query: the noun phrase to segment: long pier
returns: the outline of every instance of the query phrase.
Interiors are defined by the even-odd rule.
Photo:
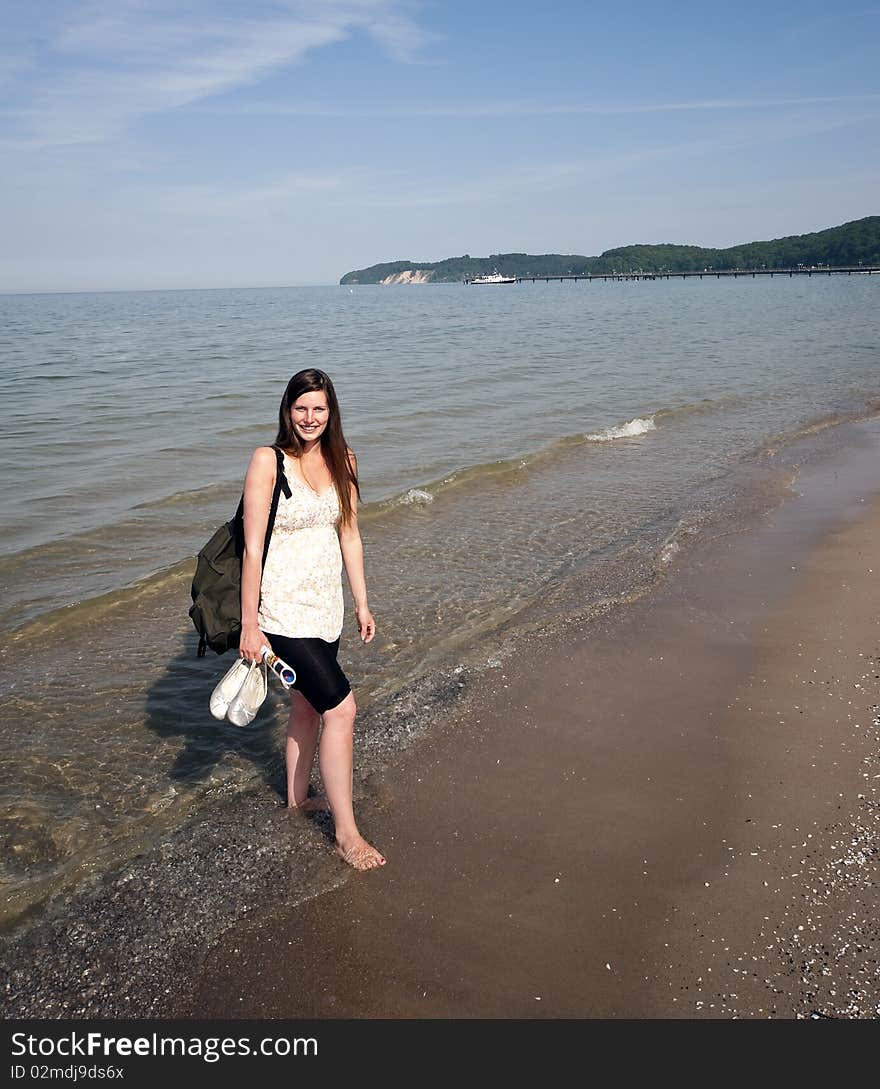
[[[597,280],[612,281],[661,280],[675,278],[685,279],[690,278],[731,278],[767,276],[794,276],[872,274],[880,274],[880,266],[824,266],[813,267],[742,269],[722,270],[706,269],[699,271],[682,271],[607,273],[583,273],[577,274],[520,276],[515,278],[516,282],[587,281]],[[473,280],[465,280],[464,284],[471,284]]]

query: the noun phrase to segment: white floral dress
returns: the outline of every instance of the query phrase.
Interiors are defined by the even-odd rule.
[[[280,492],[274,527],[262,576],[258,620],[262,631],[292,638],[320,638],[333,643],[342,633],[344,607],[341,578],[342,560],[337,528],[340,512],[338,497],[333,484],[320,495],[301,480],[290,463],[294,460],[284,453],[285,472],[291,491],[290,499]]]

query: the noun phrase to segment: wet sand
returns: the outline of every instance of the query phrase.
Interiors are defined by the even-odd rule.
[[[655,593],[591,625],[531,638],[493,671],[494,681],[467,695],[442,728],[415,742],[386,774],[382,792],[361,804],[362,825],[390,860],[383,869],[359,876],[291,911],[282,902],[235,926],[210,952],[193,989],[181,979],[167,1013],[192,1017],[872,1017],[880,1013],[880,932],[876,867],[880,822],[880,635],[877,586],[880,526],[875,447],[803,470],[795,495],[758,525],[694,552]],[[328,850],[321,821],[313,829],[316,851]]]
[[[388,866],[364,876],[350,871],[332,854],[329,818],[291,819],[262,780],[242,794],[218,795],[210,815],[194,813],[149,850],[55,898],[30,929],[3,937],[0,952],[5,1017],[798,1017],[870,1017],[880,1012],[877,859],[880,769],[880,640],[877,617],[880,434],[872,421],[837,429],[837,449],[811,458],[809,439],[793,497],[743,530],[689,550],[654,592],[602,616],[514,641],[483,677],[469,671],[438,678],[444,688],[403,692],[369,719],[369,736],[359,740],[356,787],[361,825],[389,857]]]

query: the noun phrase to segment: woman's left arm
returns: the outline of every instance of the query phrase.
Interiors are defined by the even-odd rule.
[[[355,606],[358,630],[363,642],[368,643],[374,638],[376,626],[368,605],[366,583],[364,570],[363,546],[357,519],[357,492],[352,484],[351,489],[352,517],[348,524],[339,526],[339,537],[342,556]],[[350,452],[352,467],[356,471],[356,462],[354,454]]]

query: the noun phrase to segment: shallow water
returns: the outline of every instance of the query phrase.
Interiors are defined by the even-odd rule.
[[[4,549],[0,561],[3,627],[0,786],[4,801],[2,862],[8,921],[58,887],[125,857],[216,797],[260,781],[277,790],[282,702],[276,691],[259,728],[245,733],[218,726],[207,712],[207,698],[227,660],[198,659],[186,612],[193,555],[216,524],[232,514],[252,447],[273,440],[278,402],[290,372],[320,365],[337,383],[348,440],[358,454],[365,503],[361,517],[371,601],[380,632],[369,649],[358,646],[350,612],[341,654],[367,716],[392,695],[441,670],[478,666],[511,631],[626,600],[649,586],[702,535],[731,528],[778,500],[797,470],[791,442],[807,432],[876,413],[880,399],[877,278],[842,278],[524,285],[492,291],[457,286],[136,293],[0,297]]]

